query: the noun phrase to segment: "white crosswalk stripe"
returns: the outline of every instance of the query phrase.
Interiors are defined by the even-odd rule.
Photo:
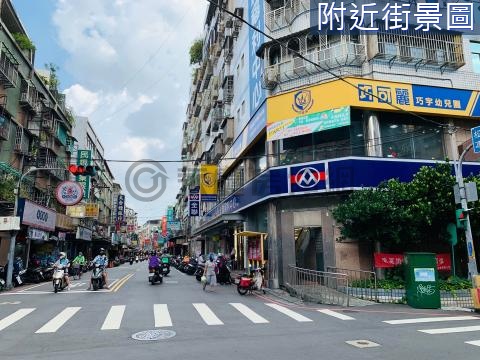
[[[464,343],[476,346],[479,346],[480,348],[480,340],[475,340],[477,341],[467,341]]]
[[[268,323],[270,322],[255,312],[245,305],[240,303],[230,303],[231,307],[232,306],[251,321],[256,324],[264,323]]]
[[[354,320],[356,319],[352,317],[338,312],[327,309],[320,309],[322,310],[317,310],[318,312],[337,318],[341,320]]]
[[[20,309],[15,312],[12,314],[0,320],[0,331],[4,330],[5,329],[16,322],[20,320],[31,313],[37,309],[33,308],[26,308],[24,309]]]
[[[441,322],[453,321],[474,320],[480,320],[480,318],[473,316],[455,316],[451,317],[437,317],[421,318],[403,319],[382,321],[386,323],[393,325],[410,324],[420,323]]]
[[[456,333],[469,332],[480,331],[480,326],[476,325],[478,326],[470,326],[458,327],[446,328],[430,329],[418,330],[418,331],[429,334],[445,334]]]
[[[126,306],[124,305],[116,305],[118,306],[113,306],[111,307],[109,312],[101,328],[101,330],[117,330],[120,328]]]
[[[54,333],[57,331],[71,318],[82,308],[80,307],[67,307],[61,312],[42,327],[36,331],[37,334],[44,333]]]
[[[155,327],[171,327],[173,324],[169,313],[167,304],[154,304],[154,309]]]
[[[207,325],[222,325],[224,324],[213,312],[206,304],[202,303],[194,303],[193,305],[199,314]]]
[[[286,307],[277,304],[271,303],[264,304],[282,313],[299,322],[311,322],[314,321],[298,313],[291,310]]]
[[[228,314],[234,314],[236,319],[245,318],[253,324],[268,324],[273,323],[275,319],[281,319],[283,314],[291,321],[302,323],[306,323],[315,321],[286,306],[275,303],[268,303],[246,304],[238,302],[226,303],[226,305],[235,309]],[[81,319],[86,314],[77,314],[83,307],[67,307],[51,318],[43,319],[44,323],[35,333],[39,334],[56,333],[75,317]],[[113,305],[105,308],[105,319],[101,315],[103,322],[98,330],[105,331],[120,330],[128,316],[135,316],[135,313],[129,312],[129,306],[125,305]],[[191,303],[199,316],[196,321],[201,322],[209,326],[224,325],[224,321],[216,314],[216,308],[219,306],[224,309],[225,305],[218,304],[212,305],[208,305],[205,303]],[[149,309],[141,310],[150,314],[153,309],[154,324],[155,328],[160,328],[173,327],[174,314],[171,314],[171,310],[167,304],[152,304],[153,306]],[[0,320],[0,331],[29,316],[37,309],[35,308],[23,308],[16,311]],[[310,313],[321,314],[341,320],[355,320],[355,318],[334,310],[326,309],[319,309]],[[266,312],[268,308],[272,309],[282,314],[282,315],[273,317],[266,316],[261,312]],[[34,315],[38,317],[46,316],[42,311],[36,311]],[[456,317],[457,319],[478,319],[475,317]],[[146,327],[154,325],[145,324]],[[230,316],[231,321],[235,321]]]

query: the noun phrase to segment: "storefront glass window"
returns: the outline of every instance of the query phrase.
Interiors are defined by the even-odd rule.
[[[283,165],[330,159],[348,156],[365,156],[364,130],[362,112],[355,109],[351,109],[351,125],[330,130],[317,132],[310,134],[298,136],[281,140],[280,149],[279,164]]]
[[[418,121],[402,114],[385,113],[380,116],[380,122],[383,156],[391,158],[416,159],[421,159],[442,160],[444,157],[444,150],[442,137],[442,131],[437,126],[424,123],[418,125]]]

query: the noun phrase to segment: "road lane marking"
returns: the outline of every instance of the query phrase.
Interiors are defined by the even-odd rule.
[[[120,328],[126,306],[124,305],[117,305],[115,306],[111,306],[111,307],[108,314],[107,315],[101,328],[101,330],[117,330]]]
[[[116,292],[132,277],[133,277],[134,274],[129,274],[119,280],[115,287],[116,288],[111,288],[111,291]]]
[[[18,321],[29,314],[35,310],[37,309],[35,308],[26,308],[24,309],[20,309],[8,316],[1,320],[0,321],[0,331],[1,331],[11,325]]]
[[[405,319],[393,320],[383,321],[384,323],[393,324],[391,325],[407,324],[421,323],[440,322],[451,321],[474,320],[480,320],[480,318],[479,317],[471,316],[456,316],[452,317],[439,317],[419,318]]]
[[[167,304],[154,304],[153,307],[155,322],[155,326],[156,328],[165,327],[171,327],[172,325],[172,321],[169,313]]]
[[[24,289],[18,290],[17,293],[22,293],[31,289],[33,289],[44,285],[48,285],[45,283],[40,283],[42,284],[38,284],[36,285],[30,286]]]
[[[0,305],[17,305],[21,303],[20,301],[15,301],[13,302],[4,302],[0,303]]]
[[[477,341],[467,341],[464,343],[476,346],[479,346],[480,348],[480,340],[475,340]]]
[[[252,322],[257,324],[262,323],[268,323],[270,322],[255,312],[245,305],[240,303],[230,303],[231,307],[232,306],[236,309],[243,315],[248,318]]]
[[[337,318],[341,320],[354,320],[356,319],[352,317],[344,314],[327,309],[319,309],[321,310],[317,310],[317,311],[326,315],[331,316]]]
[[[35,333],[54,333],[57,331],[71,318],[82,308],[80,307],[67,307],[61,312],[42,327]]]
[[[429,334],[443,334],[456,333],[469,332],[480,331],[480,326],[476,325],[478,326],[468,326],[462,327],[444,328],[434,329],[418,330],[418,331]]]
[[[264,304],[282,313],[299,322],[311,322],[314,321],[304,316],[285,307],[277,304],[271,303],[266,303]]]
[[[193,305],[199,314],[207,325],[222,325],[224,324],[213,312],[205,303],[193,303]]]

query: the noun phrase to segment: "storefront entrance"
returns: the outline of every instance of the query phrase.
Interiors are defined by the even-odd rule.
[[[324,271],[323,242],[322,231],[322,227],[295,227],[295,240],[296,262],[297,267],[319,271]]]

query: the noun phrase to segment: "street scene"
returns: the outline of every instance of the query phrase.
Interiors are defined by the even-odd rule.
[[[479,359],[480,349],[480,133],[480,2],[473,0],[450,1],[194,0],[0,0],[0,359],[164,358],[210,357],[284,359]]]

